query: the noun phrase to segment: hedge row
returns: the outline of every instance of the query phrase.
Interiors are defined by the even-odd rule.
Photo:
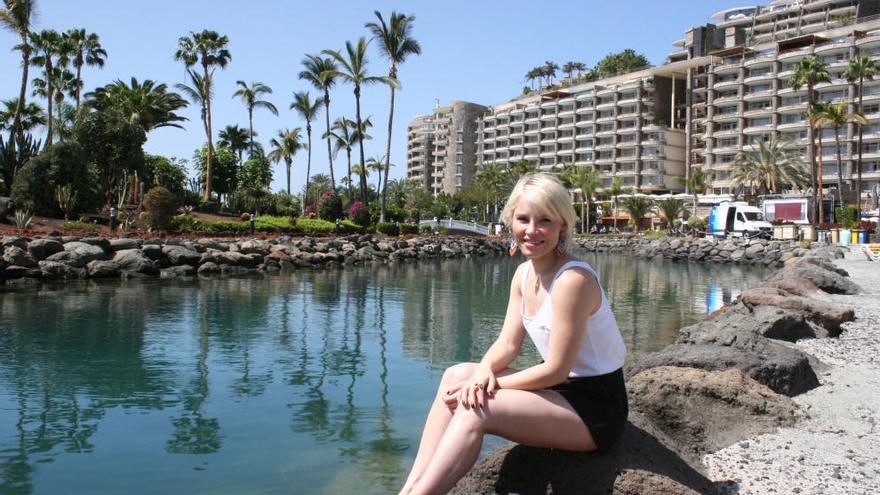
[[[298,218],[293,225],[288,217],[268,216],[257,216],[254,222],[254,231],[264,233],[291,233],[314,234],[328,234],[337,232],[335,223],[318,219],[306,219]],[[168,231],[175,233],[224,234],[246,234],[250,232],[250,221],[204,221],[188,215],[180,215],[173,218]],[[339,225],[339,234],[361,233],[366,232],[366,228],[344,219]]]

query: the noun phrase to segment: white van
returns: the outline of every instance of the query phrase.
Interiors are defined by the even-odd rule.
[[[770,237],[772,233],[772,225],[764,220],[764,216],[761,210],[744,202],[724,202],[713,206],[708,222],[709,232],[713,235],[723,237],[728,235],[737,236],[756,236]]]

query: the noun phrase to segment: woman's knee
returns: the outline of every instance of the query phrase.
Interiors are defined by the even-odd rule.
[[[442,381],[444,385],[450,385],[469,379],[477,365],[476,363],[459,363],[446,369],[443,375]]]

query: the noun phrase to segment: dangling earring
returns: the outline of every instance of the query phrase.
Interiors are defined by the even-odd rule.
[[[516,238],[512,235],[511,238],[508,252],[511,257],[516,255],[518,248],[518,244]]]
[[[565,256],[567,247],[566,242],[564,238],[560,238],[556,248],[557,254],[559,257]]]

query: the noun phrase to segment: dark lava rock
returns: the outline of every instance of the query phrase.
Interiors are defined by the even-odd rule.
[[[691,453],[680,449],[671,438],[638,413],[630,413],[629,420],[618,445],[606,454],[572,452],[515,445],[505,447],[489,455],[460,480],[450,493],[460,495],[479,493],[516,494],[528,495],[563,494],[604,495],[612,493],[631,493],[618,491],[632,486],[636,481],[625,473],[638,470],[654,479],[648,486],[683,486],[692,491],[655,492],[645,491],[641,494],[660,493],[715,493],[713,483],[705,477],[699,459]]]
[[[787,278],[804,278],[811,281],[814,285],[826,292],[836,294],[858,294],[861,290],[858,285],[839,273],[825,269],[817,265],[810,263],[802,263],[788,266],[778,271],[768,278],[769,282]]]
[[[64,250],[63,244],[59,241],[51,239],[35,239],[28,244],[27,249],[31,256],[36,260],[43,260],[56,253],[61,252]]]
[[[781,426],[792,426],[802,415],[798,406],[791,398],[775,393],[767,387],[750,378],[740,370],[712,371],[691,368],[671,367],[659,367],[641,372],[629,380],[627,384],[631,407],[643,415],[680,445],[698,454],[716,451],[746,438],[773,430]],[[722,418],[737,418],[733,422]]]
[[[97,260],[89,263],[86,267],[88,274],[90,278],[114,278],[118,276],[119,270],[119,265],[113,261],[103,261]]]

